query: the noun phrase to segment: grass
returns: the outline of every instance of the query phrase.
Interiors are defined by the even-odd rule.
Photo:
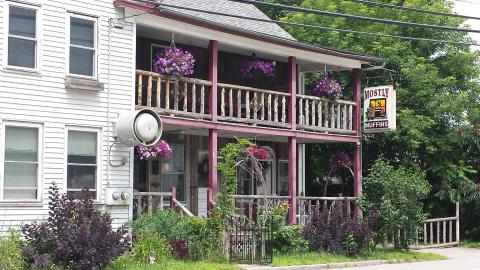
[[[165,264],[159,264],[147,265],[134,263],[130,263],[121,266],[113,267],[108,268],[108,270],[161,270],[165,269],[172,270],[237,270],[242,269],[236,266],[226,263],[216,263],[204,262],[184,261],[180,261],[174,260],[176,261],[169,261]]]
[[[471,248],[480,249],[480,242],[471,240],[467,240],[467,239],[465,240],[461,240],[460,245],[460,247]]]
[[[339,255],[328,253],[321,253],[311,252],[295,254],[276,254],[273,258],[272,266],[306,265],[331,263],[360,261],[371,260],[392,260],[394,259],[406,262],[411,261],[441,260],[446,259],[446,257],[432,253],[408,251],[404,251],[389,249],[379,249],[369,252],[364,252],[355,257],[348,257],[344,255]]]

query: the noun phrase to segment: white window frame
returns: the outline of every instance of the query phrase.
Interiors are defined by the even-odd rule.
[[[0,182],[0,202],[40,202],[43,188],[42,182],[43,174],[43,166],[44,162],[43,157],[43,142],[44,140],[43,125],[39,123],[22,122],[10,121],[4,121],[1,126],[1,130],[2,146],[0,156],[0,169],[1,173]],[[5,161],[6,139],[6,131],[7,127],[35,128],[38,130],[37,139],[38,139],[37,160],[37,193],[35,199],[10,199],[4,200],[4,189],[5,167]]]
[[[80,14],[73,12],[67,12],[66,21],[66,57],[65,61],[66,65],[66,69],[65,71],[67,77],[80,78],[88,79],[93,80],[98,80],[98,61],[99,57],[98,48],[98,39],[99,35],[98,24],[98,17]],[[94,49],[93,66],[93,74],[94,75],[90,76],[79,74],[70,73],[70,46],[83,49],[91,50],[91,48],[78,45],[71,45],[70,39],[71,23],[71,18],[73,17],[85,20],[94,21],[94,27],[93,31],[94,35],[93,42],[94,40],[94,44],[93,51]]]
[[[21,71],[28,72],[39,73],[41,64],[41,59],[40,55],[41,51],[39,48],[41,48],[42,26],[41,22],[42,16],[41,7],[40,5],[20,3],[19,2],[5,1],[4,6],[4,48],[5,56],[4,54],[3,66],[6,68],[4,69]],[[36,25],[35,38],[31,38],[13,35],[9,35],[9,22],[10,24],[9,15],[10,15],[9,10],[10,6],[14,6],[22,8],[31,9],[36,11]],[[9,50],[8,46],[9,42],[8,43],[9,37],[13,37],[26,40],[31,40],[35,41],[35,47],[34,68],[25,67],[10,65],[8,63]]]
[[[78,191],[76,190],[69,190],[68,187],[68,137],[69,131],[89,132],[96,133],[97,137],[96,162],[96,168],[97,166],[96,175],[95,190],[96,194],[95,198],[92,198],[94,202],[100,202],[101,184],[102,166],[101,162],[103,161],[101,156],[102,152],[102,128],[89,127],[67,126],[65,129],[65,145],[64,178],[64,190],[66,194],[69,191]]]

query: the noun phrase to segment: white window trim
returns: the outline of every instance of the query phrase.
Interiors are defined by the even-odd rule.
[[[76,13],[68,11],[66,18],[66,52],[66,56],[65,60],[66,66],[65,73],[66,71],[66,77],[78,78],[82,79],[97,80],[98,82],[98,70],[99,54],[98,49],[99,29],[98,25],[99,21],[97,16],[90,16]],[[85,75],[70,73],[70,33],[71,17],[92,21],[94,22],[94,39],[93,37],[94,43],[94,50],[93,71],[93,76],[89,76]],[[77,48],[90,49],[92,48],[75,45],[72,45]]]
[[[0,203],[21,203],[26,202],[37,203],[41,202],[42,198],[43,190],[43,166],[44,162],[43,157],[43,142],[44,140],[43,125],[39,123],[21,122],[8,121],[4,121],[1,127],[2,148],[0,152],[0,170],[1,174],[0,181]],[[6,135],[6,128],[10,126],[13,127],[34,128],[38,128],[38,134],[37,165],[37,192],[36,199],[10,199],[4,200],[4,184],[5,170],[4,172],[5,164]]]
[[[3,63],[4,70],[9,70],[22,72],[29,73],[40,73],[41,62],[42,56],[41,58],[42,38],[42,23],[41,25],[42,17],[41,6],[33,4],[27,3],[22,3],[10,1],[5,1],[3,9],[4,13],[4,44],[3,48],[5,53]],[[8,57],[9,49],[8,51],[9,27],[9,6],[16,6],[18,7],[36,10],[36,35],[35,39],[30,39],[36,41],[35,52],[35,67],[33,68],[24,67],[9,65],[8,62]],[[20,37],[23,39],[27,39],[28,38]]]
[[[102,128],[88,127],[70,126],[66,126],[65,131],[65,146],[64,169],[64,192],[67,193],[68,189],[68,172],[67,174],[68,166],[68,137],[69,131],[94,132],[97,134],[97,138],[96,165],[97,163],[95,190],[96,188],[96,197],[91,199],[96,203],[100,203],[101,188],[102,164]]]

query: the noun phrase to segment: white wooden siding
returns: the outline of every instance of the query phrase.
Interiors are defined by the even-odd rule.
[[[22,2],[40,3],[41,17],[40,25],[42,30],[38,38],[41,42],[38,51],[40,60],[39,73],[29,73],[7,70],[4,66],[0,66],[0,130],[2,121],[19,121],[43,123],[44,151],[43,174],[41,179],[42,197],[42,204],[9,204],[0,202],[0,233],[10,227],[30,222],[35,219],[44,218],[48,211],[48,187],[53,180],[65,191],[66,172],[65,167],[66,126],[93,127],[101,129],[102,138],[101,151],[101,174],[100,206],[112,214],[114,225],[119,226],[125,223],[131,215],[131,210],[126,206],[107,207],[101,204],[105,201],[105,189],[107,185],[116,186],[131,186],[132,162],[120,167],[109,167],[108,162],[108,147],[113,141],[111,130],[108,129],[108,107],[110,107],[110,121],[115,121],[119,114],[134,109],[135,30],[133,25],[128,25],[123,29],[111,28],[109,45],[109,19],[122,17],[122,10],[114,8],[112,0],[27,0]],[[98,17],[98,80],[106,85],[102,92],[65,89],[65,77],[68,59],[66,52],[69,43],[66,32],[69,28],[66,18],[70,12]],[[5,44],[4,10],[7,2],[0,0],[0,65],[4,65],[7,54],[3,49]],[[132,157],[131,149],[122,147],[113,147],[110,159],[114,162],[121,160],[122,156]],[[108,69],[109,54],[109,46],[110,50],[110,73]],[[0,152],[5,149],[0,144]]]

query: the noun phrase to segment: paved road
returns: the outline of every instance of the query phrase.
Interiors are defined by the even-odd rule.
[[[456,248],[432,249],[425,250],[425,252],[431,252],[443,255],[449,258],[449,260],[420,262],[413,263],[395,264],[381,265],[361,267],[347,268],[342,268],[342,270],[480,270],[480,249]]]

